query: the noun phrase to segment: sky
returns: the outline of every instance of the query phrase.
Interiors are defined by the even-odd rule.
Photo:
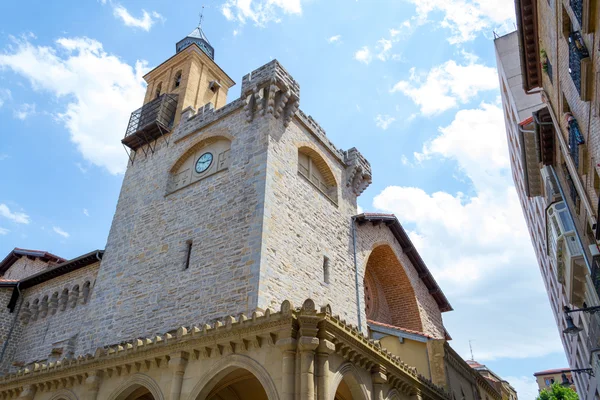
[[[176,43],[196,27],[200,10],[205,4],[203,28],[215,50],[215,60],[238,84],[229,91],[229,102],[239,96],[241,76],[276,58],[301,85],[301,109],[315,118],[340,149],[357,147],[372,165],[373,182],[358,200],[364,211],[394,213],[399,218],[455,310],[444,314],[444,323],[453,339],[451,345],[465,358],[471,358],[470,342],[474,358],[511,382],[523,400],[535,399],[534,371],[568,366],[511,177],[493,42],[494,32],[502,35],[515,29],[513,0],[217,0],[168,2],[156,0],[65,0],[50,2],[23,0],[0,4],[0,259],[15,247],[47,250],[68,259],[105,246],[127,162],[121,142],[130,113],[141,106],[146,86],[141,76],[174,54]]]

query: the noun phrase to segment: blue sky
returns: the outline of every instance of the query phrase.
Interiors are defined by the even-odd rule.
[[[396,213],[456,310],[443,316],[455,349],[467,359],[471,339],[475,358],[512,382],[523,399],[533,399],[536,392],[532,375],[534,371],[567,366],[511,177],[495,67],[493,31],[504,33],[514,29],[514,8],[512,0],[206,0],[204,30],[215,49],[215,61],[239,84],[230,90],[230,101],[238,96],[240,77],[276,57],[301,85],[301,108],[317,120],[337,146],[345,150],[356,145],[372,164],[374,182],[358,201],[364,210]],[[196,27],[202,2],[130,1],[102,0],[47,2],[0,2],[0,255],[16,247],[44,249],[69,259],[105,245],[126,164],[125,152],[120,144],[130,112],[140,106],[145,87],[141,75],[174,54],[175,43]]]

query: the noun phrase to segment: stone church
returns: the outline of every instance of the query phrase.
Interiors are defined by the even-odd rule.
[[[276,59],[242,77],[240,97],[227,103],[227,95],[234,82],[214,61],[214,50],[200,27],[176,44],[176,53],[146,75],[147,89],[143,106],[133,112],[122,143],[128,152],[128,165],[105,250],[95,250],[70,260],[42,251],[16,248],[0,262],[0,372],[0,400],[299,400],[502,399],[500,392],[456,354],[447,343],[450,338],[443,325],[442,314],[453,309],[395,215],[357,213],[357,198],[372,181],[370,164],[355,147],[345,151],[334,146],[318,123],[300,110],[300,86]]]

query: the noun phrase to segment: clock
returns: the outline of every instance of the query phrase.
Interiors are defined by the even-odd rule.
[[[208,170],[208,169],[211,165],[213,160],[213,156],[211,152],[206,152],[199,157],[195,165],[195,171],[200,174]]]

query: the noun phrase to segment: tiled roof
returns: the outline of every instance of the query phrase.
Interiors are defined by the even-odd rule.
[[[14,248],[0,263],[0,275],[4,274],[18,259],[24,256],[36,258],[39,258],[45,261],[54,263],[59,264],[66,261],[66,259],[45,251],[18,248]]]
[[[569,371],[570,369],[568,368],[565,368],[561,369],[553,369],[541,371],[537,372],[532,375],[536,376],[543,375],[548,375],[559,374],[563,372],[571,372]]]

